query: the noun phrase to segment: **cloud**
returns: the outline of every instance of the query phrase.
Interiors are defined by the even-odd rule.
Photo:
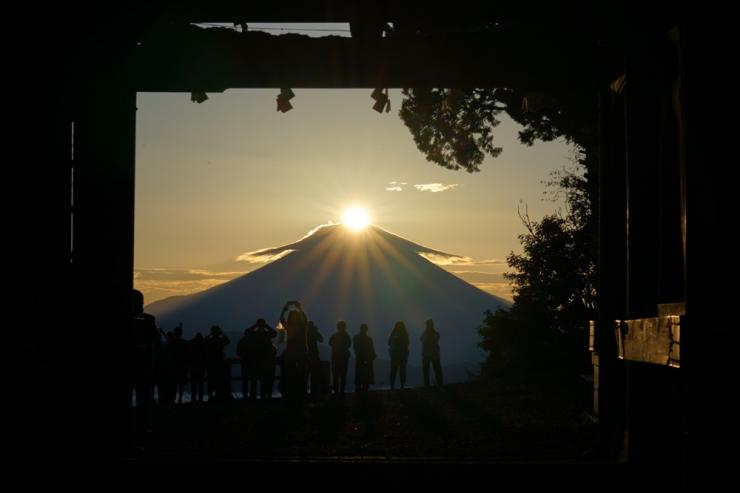
[[[503,272],[495,272],[465,271],[449,271],[458,277],[472,284],[481,283],[483,284],[488,283],[502,283],[509,282],[505,280]]]
[[[274,261],[290,254],[298,249],[313,237],[315,239],[330,230],[332,226],[336,226],[339,224],[332,221],[327,222],[329,223],[319,225],[312,229],[298,241],[285,245],[277,247],[272,247],[244,253],[239,256],[234,260],[238,262],[259,263],[265,263]]]
[[[419,255],[431,262],[437,265],[443,266],[466,265],[473,265],[474,260],[472,258],[442,253],[419,252]]]
[[[513,301],[512,283],[504,278],[504,272],[486,272],[470,270],[462,270],[458,271],[448,270],[448,271],[472,285],[488,293],[505,299],[508,301]]]
[[[475,282],[471,282],[471,284],[480,289],[491,294],[501,297],[509,301],[513,301],[513,296],[511,286],[508,282],[493,283]]]
[[[192,282],[216,280],[225,281],[230,280],[245,273],[244,271],[215,272],[202,269],[137,269],[134,273],[134,280],[140,282],[158,282],[162,281],[173,282]]]
[[[482,260],[476,261],[474,265],[506,265],[506,260],[500,259],[486,259]]]
[[[420,255],[431,262],[441,266],[466,266],[489,265],[505,265],[507,261],[503,260],[495,259],[476,260],[472,258],[439,252],[419,252]]]
[[[432,183],[427,184],[415,184],[413,187],[422,192],[427,191],[434,193],[448,191],[463,185],[459,184],[452,184]]]
[[[242,271],[221,271],[217,272],[200,269],[137,269],[134,273],[134,287],[143,293],[147,304],[171,296],[178,296],[187,295],[202,291],[224,283],[246,273]]]
[[[150,303],[158,299],[169,296],[193,294],[227,282],[227,280],[219,279],[205,279],[196,281],[180,280],[171,280],[167,281],[155,280],[136,280],[133,287],[142,291],[145,296],[146,302]],[[158,293],[154,300],[151,293]]]
[[[307,238],[313,235],[320,230],[326,227],[333,226],[340,223],[335,223],[335,222],[331,220],[330,219],[328,223],[321,224],[315,227],[306,233],[301,239],[302,240]],[[283,247],[277,247],[280,248],[285,248]]]
[[[255,263],[265,263],[277,260],[293,252],[295,250],[283,250],[275,253],[273,248],[268,248],[242,254],[237,257],[236,261],[240,262]]]
[[[399,192],[403,191],[403,186],[407,185],[408,183],[407,182],[391,181],[385,189],[387,191],[395,192]]]
[[[319,225],[309,231],[299,240],[290,244],[277,247],[271,247],[244,253],[239,256],[234,260],[238,262],[257,263],[268,263],[282,258],[295,251],[295,246],[299,245],[302,241],[306,240],[325,228],[337,225],[332,220],[327,223]]]

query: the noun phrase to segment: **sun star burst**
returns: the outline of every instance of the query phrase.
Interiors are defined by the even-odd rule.
[[[342,215],[342,223],[349,229],[353,231],[360,231],[366,228],[370,222],[370,218],[366,209],[356,206],[354,206],[345,210]]]

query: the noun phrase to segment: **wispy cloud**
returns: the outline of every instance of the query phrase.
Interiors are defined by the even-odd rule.
[[[304,235],[301,239],[305,239],[313,235],[320,230],[326,227],[333,226],[340,223],[335,223],[334,221],[330,220],[327,223],[321,224],[313,228]]]
[[[508,282],[491,283],[479,282],[469,282],[473,285],[480,289],[489,293],[503,298],[509,301],[513,300],[513,295],[512,291],[511,286]]]
[[[420,255],[431,262],[441,266],[466,266],[489,265],[505,265],[507,261],[503,260],[493,259],[478,260],[468,257],[442,253],[419,252]]]
[[[338,225],[331,220],[327,223],[318,225],[307,233],[299,240],[293,243],[277,247],[271,247],[244,253],[236,257],[235,261],[239,262],[256,263],[266,263],[274,261],[284,257],[295,251],[298,245],[323,230],[328,232],[328,228]]]
[[[459,256],[450,254],[423,252],[419,252],[419,255],[431,262],[437,265],[442,266],[469,265],[473,265],[474,260],[469,257]]]
[[[508,283],[504,277],[504,272],[491,272],[469,271],[460,271],[448,270],[448,271],[472,284],[481,283]]]
[[[263,249],[251,252],[247,252],[237,257],[236,261],[240,262],[255,263],[265,263],[277,260],[293,252],[293,250],[284,250],[277,253],[272,251],[275,249],[270,248],[266,249]]]
[[[158,280],[135,280],[134,287],[144,293],[146,302],[150,303],[159,299],[170,296],[178,296],[193,294],[227,282],[227,280],[219,279],[205,279],[196,281],[176,280],[170,280],[166,281]]]
[[[475,262],[475,265],[506,265],[506,260],[502,259],[483,259],[485,260],[480,260]]]
[[[387,191],[395,192],[399,192],[403,191],[403,187],[409,184],[407,182],[391,181],[385,189]]]
[[[183,282],[213,280],[219,280],[223,281],[232,279],[246,272],[240,271],[217,272],[201,269],[137,269],[134,273],[134,279],[137,281],[170,281]]]
[[[463,185],[459,184],[452,184],[432,183],[427,184],[415,184],[413,187],[422,192],[426,191],[434,193],[442,192],[454,189]]]
[[[134,287],[143,292],[147,303],[153,302],[166,297],[187,295],[202,291],[224,283],[246,273],[242,271],[230,271],[218,272],[200,269],[137,269],[134,273]]]

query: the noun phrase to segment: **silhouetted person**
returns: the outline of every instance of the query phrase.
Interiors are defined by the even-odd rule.
[[[175,337],[174,332],[168,331],[165,335],[164,343],[161,348],[161,363],[164,370],[159,402],[165,404],[173,404],[175,400],[176,386],[174,352],[174,345]]]
[[[242,383],[242,394],[244,399],[252,398],[256,398],[256,377],[254,369],[255,362],[254,333],[253,331],[254,325],[244,330],[243,337],[237,342],[237,355],[240,360]],[[249,391],[250,384],[250,379],[254,381],[254,389],[250,396]]]
[[[159,403],[163,403],[167,396],[167,377],[166,373],[167,369],[166,340],[166,334],[160,327],[158,330],[159,334],[153,345],[154,384],[156,388],[157,402]]]
[[[389,336],[388,340],[390,359],[390,386],[392,390],[395,386],[396,374],[400,371],[400,384],[401,388],[405,388],[406,376],[406,370],[409,352],[409,336],[404,323],[401,321],[397,321]]]
[[[224,369],[224,390],[223,395],[226,400],[232,400],[232,358],[225,358],[224,361],[225,368]]]
[[[275,361],[276,365],[280,370],[280,376],[278,385],[278,389],[281,395],[285,397],[285,367],[284,363],[285,359],[285,347],[286,331],[284,326],[280,322],[280,326],[277,332],[277,337],[275,342],[276,350],[276,357]]]
[[[202,402],[204,393],[204,382],[206,371],[205,339],[199,331],[194,338],[189,341],[189,368],[191,380],[191,398],[192,402]]]
[[[275,349],[271,341],[278,335],[276,331],[266,323],[264,319],[260,318],[250,327],[245,332],[245,342],[247,351],[246,358],[248,359],[249,399],[256,399],[258,382],[260,387],[260,394],[262,398],[270,398],[272,393],[272,388],[275,375]]]
[[[136,400],[135,422],[134,426],[135,432],[142,432],[149,429],[154,377],[153,364],[153,348],[155,341],[159,339],[159,335],[154,316],[143,312],[144,300],[143,295],[139,290],[134,290],[132,298],[133,304],[133,315],[131,331],[131,384]]]
[[[329,344],[332,350],[332,367],[333,389],[335,394],[339,393],[344,394],[345,392],[348,367],[348,362],[350,357],[351,339],[347,331],[346,322],[340,320],[337,324],[337,331],[329,338]]]
[[[308,352],[307,338],[308,330],[308,317],[302,309],[299,302],[287,302],[281,313],[280,320],[286,331],[285,351],[283,355],[284,379],[283,386],[288,398],[299,401],[305,397],[306,391]]]
[[[206,360],[208,384],[208,391],[209,399],[222,400],[227,400],[226,392],[227,390],[226,373],[226,364],[224,356],[224,347],[230,343],[228,338],[223,334],[221,329],[217,324],[211,327],[210,334],[205,338]]]
[[[253,333],[254,349],[254,355],[251,373],[253,377],[250,397],[256,396],[256,384],[258,379],[260,383],[260,394],[263,399],[272,397],[272,390],[275,377],[275,359],[276,349],[273,344],[272,340],[277,336],[276,330],[269,326],[264,319],[260,318],[251,329]]]
[[[321,363],[318,344],[324,340],[317,326],[310,320],[308,326],[307,340],[308,352],[308,369],[310,377],[310,385],[312,398],[320,394],[322,386]]]
[[[286,388],[285,367],[285,354],[284,350],[278,354],[276,350],[276,357],[275,361],[276,365],[280,370],[280,376],[278,385],[278,389],[281,395],[285,397],[287,394]]]
[[[172,352],[174,375],[177,397],[177,402],[181,404],[184,391],[188,378],[187,379],[188,357],[188,342],[183,339],[183,328],[181,322],[174,330],[174,339],[172,342]]]
[[[261,383],[261,389],[260,394],[263,399],[272,399],[274,383],[276,376],[276,367],[279,363],[277,356],[277,348],[271,344],[271,357],[265,359],[264,364]]]
[[[353,344],[356,361],[355,382],[357,392],[367,392],[370,385],[374,384],[374,376],[373,363],[376,358],[373,341],[371,337],[367,335],[368,327],[365,323],[360,326],[360,333],[354,336],[353,340]]]
[[[432,364],[434,371],[436,385],[440,386],[443,384],[442,371],[440,360],[440,350],[439,343],[440,335],[434,328],[433,321],[430,319],[426,321],[426,328],[420,339],[422,344],[422,361],[424,381],[425,386],[430,386],[429,375],[429,365]]]

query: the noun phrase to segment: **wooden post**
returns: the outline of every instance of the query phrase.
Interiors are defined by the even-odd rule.
[[[667,301],[682,301],[662,299],[662,295],[672,296],[681,292],[680,257],[666,252],[680,251],[680,243],[669,244],[673,238],[678,239],[671,226],[679,227],[678,189],[670,193],[676,180],[678,165],[676,149],[675,128],[665,125],[667,106],[663,103],[671,94],[667,58],[668,32],[652,20],[636,16],[629,32],[626,48],[626,90],[625,107],[627,215],[627,288],[626,319],[639,319],[658,316],[658,304]],[[680,398],[676,389],[681,371],[665,366],[641,362],[627,361],[626,399],[628,444],[625,457],[629,463],[656,464],[675,466],[680,462]],[[678,288],[666,286],[666,279],[679,282]],[[632,326],[623,323],[625,330]]]
[[[737,241],[732,238],[737,224],[737,181],[734,177],[736,126],[727,123],[727,106],[711,104],[710,94],[725,94],[731,91],[732,81],[725,78],[719,68],[732,57],[732,33],[728,26],[730,19],[718,17],[714,8],[693,9],[682,44],[685,56],[682,98],[686,141],[682,147],[685,157],[686,208],[687,268],[686,330],[682,336],[684,368],[688,371],[685,380],[688,457],[691,485],[707,489],[717,489],[733,479],[735,468],[734,454],[726,452],[727,443],[734,443],[738,409],[734,401],[737,384],[734,370],[737,365],[737,324],[735,310],[737,281],[735,270],[729,266],[737,264]]]
[[[128,404],[130,400],[127,348],[132,312],[134,224],[135,136],[135,116],[136,94],[133,89],[108,80],[106,85],[86,91],[75,126],[73,261],[75,312],[70,340],[70,350],[75,356],[76,365],[73,384],[76,388],[78,418],[76,422],[79,437],[88,441],[81,446],[113,451],[122,444],[129,430]]]
[[[624,98],[616,84],[613,89],[607,86],[603,87],[600,93],[600,151],[598,219],[599,223],[598,286],[598,318],[596,324],[596,348],[600,357],[599,404],[599,455],[606,460],[614,460],[621,446],[624,433],[624,363],[617,358],[617,349],[612,328],[614,320],[623,317],[626,312],[626,183],[624,137]]]

